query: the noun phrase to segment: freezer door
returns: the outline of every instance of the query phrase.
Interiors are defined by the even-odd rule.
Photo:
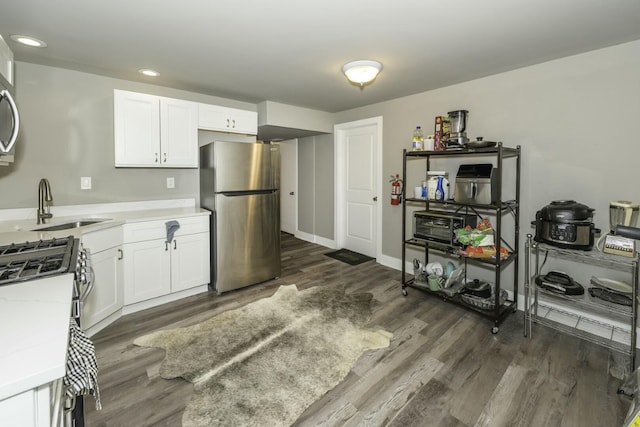
[[[216,194],[216,209],[212,216],[213,225],[212,272],[212,282],[217,292],[220,293],[265,281],[280,276],[281,271],[279,210],[279,193],[275,191],[264,194]]]
[[[214,192],[225,192],[276,189],[278,184],[277,175],[278,171],[277,164],[274,164],[274,160],[279,157],[279,146],[268,144],[215,141],[200,152],[210,159],[204,163],[213,166],[215,173],[214,179],[215,183]]]

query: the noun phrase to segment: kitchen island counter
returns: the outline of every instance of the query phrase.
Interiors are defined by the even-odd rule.
[[[65,374],[69,327],[71,312],[73,281],[73,274],[65,274],[52,277],[0,286],[0,402],[10,397],[62,378]]]

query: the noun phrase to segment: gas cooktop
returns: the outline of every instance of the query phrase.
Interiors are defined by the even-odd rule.
[[[0,286],[22,281],[45,277],[74,271],[78,252],[79,240],[71,236],[64,238],[57,238],[32,242],[14,243],[8,245],[0,246]]]

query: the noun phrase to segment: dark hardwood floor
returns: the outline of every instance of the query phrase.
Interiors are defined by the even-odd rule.
[[[95,412],[92,399],[87,398],[87,426],[179,426],[182,412],[192,392],[192,385],[183,379],[165,380],[157,376],[164,350],[136,347],[131,343],[135,338],[158,329],[194,324],[222,312],[273,294],[279,285],[296,284],[299,289],[341,282],[352,292],[371,292],[374,296],[374,311],[369,326],[391,331],[394,335],[389,348],[368,352],[360,358],[344,381],[308,408],[295,425],[445,426],[621,426],[631,401],[616,392],[622,381],[614,376],[626,362],[624,357],[594,344],[534,324],[533,338],[523,338],[523,314],[519,312],[509,317],[501,326],[498,335],[491,334],[491,323],[475,314],[412,289],[406,298],[401,295],[400,273],[371,261],[357,266],[348,265],[323,255],[330,249],[296,239],[285,233],[282,243],[282,278],[219,296],[211,292],[125,316],[93,337],[98,353],[100,387],[103,409]]]

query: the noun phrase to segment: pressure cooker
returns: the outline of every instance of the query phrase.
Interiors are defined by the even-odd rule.
[[[593,221],[593,215],[594,209],[573,200],[556,200],[545,206],[536,213],[536,219],[534,223],[536,228],[535,241],[542,242],[555,246],[568,249],[589,250],[593,247],[595,234],[601,231],[595,228]]]

